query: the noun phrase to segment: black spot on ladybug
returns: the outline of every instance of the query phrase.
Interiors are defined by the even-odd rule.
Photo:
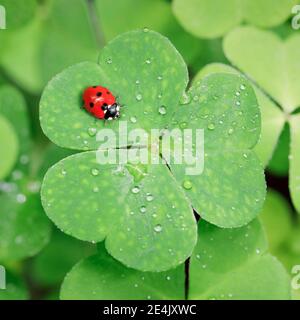
[[[97,88],[97,86],[93,86],[93,88]]]
[[[110,92],[108,91],[105,93],[110,94]]]
[[[95,94],[99,97],[103,95],[102,94],[101,92],[97,92],[97,94]]]
[[[91,109],[92,108],[94,107],[94,103],[92,101],[90,104]]]

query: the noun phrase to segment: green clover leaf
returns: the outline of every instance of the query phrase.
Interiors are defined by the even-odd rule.
[[[1,5],[5,8],[6,14],[6,26],[8,30],[14,30],[19,28],[29,23],[29,22],[33,17],[34,16],[37,9],[37,0],[16,0],[12,1],[8,0],[2,0]]]
[[[74,299],[78,300],[85,299],[164,299],[183,299],[185,294],[191,299],[290,299],[290,280],[285,270],[279,262],[267,252],[267,245],[264,232],[259,222],[255,220],[247,226],[237,229],[221,229],[203,221],[199,222],[199,239],[190,261],[188,291],[184,293],[184,270],[183,265],[167,272],[154,273],[150,272],[142,272],[127,268],[109,256],[101,245],[97,255],[85,259],[78,263],[67,275],[61,288],[61,299]]]
[[[34,178],[29,167],[30,154],[32,151],[31,139],[26,105],[24,99],[21,93],[13,87],[5,85],[0,87],[0,115],[1,127],[0,144],[4,154],[1,158],[1,164],[0,199],[1,203],[0,216],[0,231],[1,235],[0,244],[0,261],[14,260],[18,260],[35,254],[48,242],[50,234],[50,228],[49,221],[43,211],[38,193],[37,182]],[[6,161],[6,169],[4,175],[3,166]],[[9,157],[11,157],[12,162],[8,163]],[[10,132],[6,131],[8,127]]]
[[[138,167],[132,165],[130,170],[123,168],[118,165],[101,165],[97,164],[95,152],[86,152],[77,154],[63,160],[49,170],[45,177],[42,192],[42,202],[48,215],[63,231],[80,239],[98,243],[106,238],[106,247],[112,255],[125,264],[143,270],[167,269],[182,262],[190,255],[196,240],[196,226],[192,211],[187,202],[184,193],[176,186],[169,192],[169,186],[175,184],[174,179],[164,165],[148,166],[147,173],[143,179],[137,182],[135,176],[131,174],[131,170],[138,171]],[[161,186],[157,189],[157,180],[158,176]],[[174,243],[175,235],[179,243]],[[80,185],[80,188],[74,188],[74,185]]]
[[[103,47],[105,41],[110,40],[117,35],[123,32],[137,28],[146,27],[159,31],[172,39],[180,51],[188,61],[195,61],[204,44],[196,38],[184,31],[173,16],[170,4],[160,0],[129,0],[115,1],[113,8],[110,0],[90,2],[83,0],[73,0],[71,6],[68,0],[54,0],[39,3],[39,7],[35,14],[23,28],[7,30],[0,35],[3,47],[0,53],[0,64],[8,75],[23,88],[32,93],[39,93],[43,87],[56,73],[65,68],[81,61],[95,61],[99,48]],[[9,1],[12,12],[18,11],[17,1]],[[123,12],[122,19],[115,19],[115,12]],[[68,11],[68,15],[62,14]]]
[[[33,261],[32,270],[33,268],[33,277],[36,282],[41,284],[44,286],[53,286],[61,284],[66,274],[78,261],[95,253],[95,249],[91,244],[74,239],[55,229],[54,228],[49,244],[37,255]]]
[[[294,0],[227,0],[226,2],[221,0],[175,0],[173,3],[173,10],[176,17],[186,30],[196,36],[202,38],[214,38],[219,37],[225,34],[233,28],[245,21],[259,27],[272,27],[283,23],[291,14],[291,8],[298,2]]]
[[[251,27],[241,27],[231,32],[224,40],[224,48],[226,56],[231,62],[252,79],[269,95],[275,104],[281,108],[276,111],[279,117],[277,124],[266,119],[265,124],[271,128],[276,128],[276,137],[283,127],[282,120],[290,125],[291,135],[290,166],[290,190],[294,205],[300,212],[299,181],[300,172],[299,161],[300,146],[299,141],[299,115],[295,114],[300,104],[300,83],[297,78],[300,68],[299,56],[300,40],[299,35],[294,34],[284,41],[271,32],[261,31]],[[277,139],[271,138],[266,138],[263,147],[270,144],[274,151]],[[271,114],[275,108],[266,106]]]
[[[186,166],[170,164],[171,169],[178,182],[184,187],[188,184],[186,193],[194,209],[200,214],[203,219],[221,227],[236,227],[244,225],[253,219],[262,208],[266,189],[263,170],[260,162],[252,150],[259,138],[260,132],[260,114],[255,94],[251,86],[245,78],[222,74],[214,74],[195,84],[188,93],[186,98],[188,102],[180,107],[173,118],[173,123],[181,128],[190,129],[204,128],[205,146],[204,145],[205,155],[204,171],[202,175],[185,176]]]
[[[246,224],[256,216],[261,208],[265,193],[264,175],[261,166],[251,150],[257,142],[260,131],[260,116],[255,94],[246,80],[232,75],[217,75],[206,79],[201,86],[197,86],[188,93],[194,102],[190,105],[177,107],[187,85],[187,70],[182,58],[167,39],[156,33],[146,29],[126,33],[116,38],[100,53],[99,64],[82,63],[69,68],[56,76],[47,86],[42,96],[40,107],[41,125],[46,135],[57,144],[63,147],[88,151],[71,156],[59,162],[46,173],[42,188],[42,202],[46,212],[56,225],[66,233],[82,240],[93,242],[106,241],[106,247],[110,254],[126,265],[144,271],[163,271],[182,263],[191,253],[196,241],[196,225],[192,207],[199,211],[203,218],[223,227],[236,227]],[[212,161],[202,178],[192,178],[193,190],[185,190],[183,167],[171,165],[171,173],[164,163],[157,165],[143,165],[131,163],[114,165],[99,165],[96,158],[99,154],[96,150],[99,142],[95,137],[95,131],[102,128],[111,128],[118,134],[119,121],[112,121],[106,124],[92,117],[83,110],[80,96],[86,87],[98,84],[107,86],[117,95],[123,108],[121,120],[127,120],[128,129],[142,128],[148,132],[153,128],[164,129],[178,118],[189,122],[189,128],[205,128],[208,138],[207,149]],[[195,115],[199,112],[211,112],[211,117],[204,121],[191,121],[188,109]],[[223,115],[224,127],[216,125],[216,130],[207,129],[208,121],[216,120]],[[221,171],[226,177],[223,182],[217,176],[225,162],[227,168]],[[126,147],[123,141],[117,141],[117,146]],[[238,89],[244,91],[239,98],[236,94]],[[217,151],[220,145],[225,148],[223,152]],[[235,119],[237,124],[232,128]],[[116,146],[108,145],[110,149]],[[219,100],[214,99],[218,94]],[[219,154],[218,160],[214,155]]]
[[[199,233],[201,237],[195,249],[190,262],[190,288],[189,299],[232,299],[236,300],[241,299],[253,299],[257,300],[270,299],[290,299],[290,280],[286,271],[280,263],[272,256],[267,251],[267,242],[260,223],[255,220],[247,226],[237,229],[220,229],[203,221],[200,222]]]
[[[285,119],[284,115],[275,104],[259,87],[252,83],[259,105],[261,113],[261,120],[262,124],[261,129],[261,135],[258,143],[255,147],[255,151],[264,165],[267,166],[274,152],[275,147],[285,123]],[[201,70],[197,74],[193,80],[194,83],[202,79],[210,74],[224,72],[243,76],[239,71],[230,66],[224,64],[214,63],[206,66]]]
[[[19,146],[18,139],[12,126],[8,120],[0,115],[0,150],[7,150],[5,152],[1,152],[2,155],[0,161],[0,180],[6,177],[12,169],[16,161],[18,153]]]
[[[290,234],[292,229],[291,210],[288,203],[282,195],[274,190],[270,189],[268,192],[263,210],[260,216],[264,225],[268,239],[269,246],[271,251],[278,248],[288,237]]]

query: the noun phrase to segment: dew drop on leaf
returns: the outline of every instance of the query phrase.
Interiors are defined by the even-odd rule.
[[[140,211],[141,213],[145,213],[147,210],[145,206],[141,206]]]
[[[215,129],[215,125],[213,123],[209,123],[211,124],[208,124],[208,129],[210,130],[214,130]]]
[[[140,188],[137,186],[136,186],[132,188],[132,193],[136,194],[140,192]]]
[[[154,229],[155,232],[160,233],[162,230],[162,226],[159,224],[155,226]]]
[[[96,135],[97,131],[97,129],[95,128],[89,128],[88,130],[88,134],[92,137]]]
[[[153,201],[154,198],[152,194],[148,193],[146,197],[146,200],[149,202]]]
[[[186,93],[185,93],[181,96],[180,100],[180,104],[184,105],[189,104],[191,100],[190,96]]]
[[[183,183],[183,185],[184,189],[188,190],[192,189],[192,184],[189,180],[185,180]]]
[[[130,119],[130,120],[132,123],[136,123],[137,122],[137,118],[134,116],[133,115]]]
[[[234,130],[235,129],[231,128],[228,130],[228,134],[231,135],[233,134]]]
[[[159,114],[164,115],[167,113],[167,110],[165,106],[160,106],[158,112],[159,110]]]
[[[91,171],[91,174],[94,176],[98,176],[99,174],[99,170],[95,168],[94,167]]]
[[[98,187],[94,187],[93,190],[94,193],[98,193],[99,192],[99,188]]]
[[[141,101],[143,97],[142,98],[142,94],[137,94],[136,96],[136,100],[139,101]]]
[[[27,199],[25,195],[23,194],[18,194],[16,198],[17,202],[21,204],[25,203]]]

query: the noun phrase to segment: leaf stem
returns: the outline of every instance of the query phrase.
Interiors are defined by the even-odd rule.
[[[94,0],[86,0],[87,2],[88,12],[90,19],[91,24],[94,32],[97,43],[101,49],[102,48],[105,46],[106,42],[105,37],[103,31],[101,27],[101,20],[98,14],[97,13],[95,2]]]

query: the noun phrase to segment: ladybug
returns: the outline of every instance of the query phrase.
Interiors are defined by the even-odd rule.
[[[116,102],[116,98],[114,96],[107,88],[100,86],[93,86],[86,89],[83,94],[84,109],[95,117],[99,119],[109,120],[113,120],[119,117],[120,113],[120,105]]]

